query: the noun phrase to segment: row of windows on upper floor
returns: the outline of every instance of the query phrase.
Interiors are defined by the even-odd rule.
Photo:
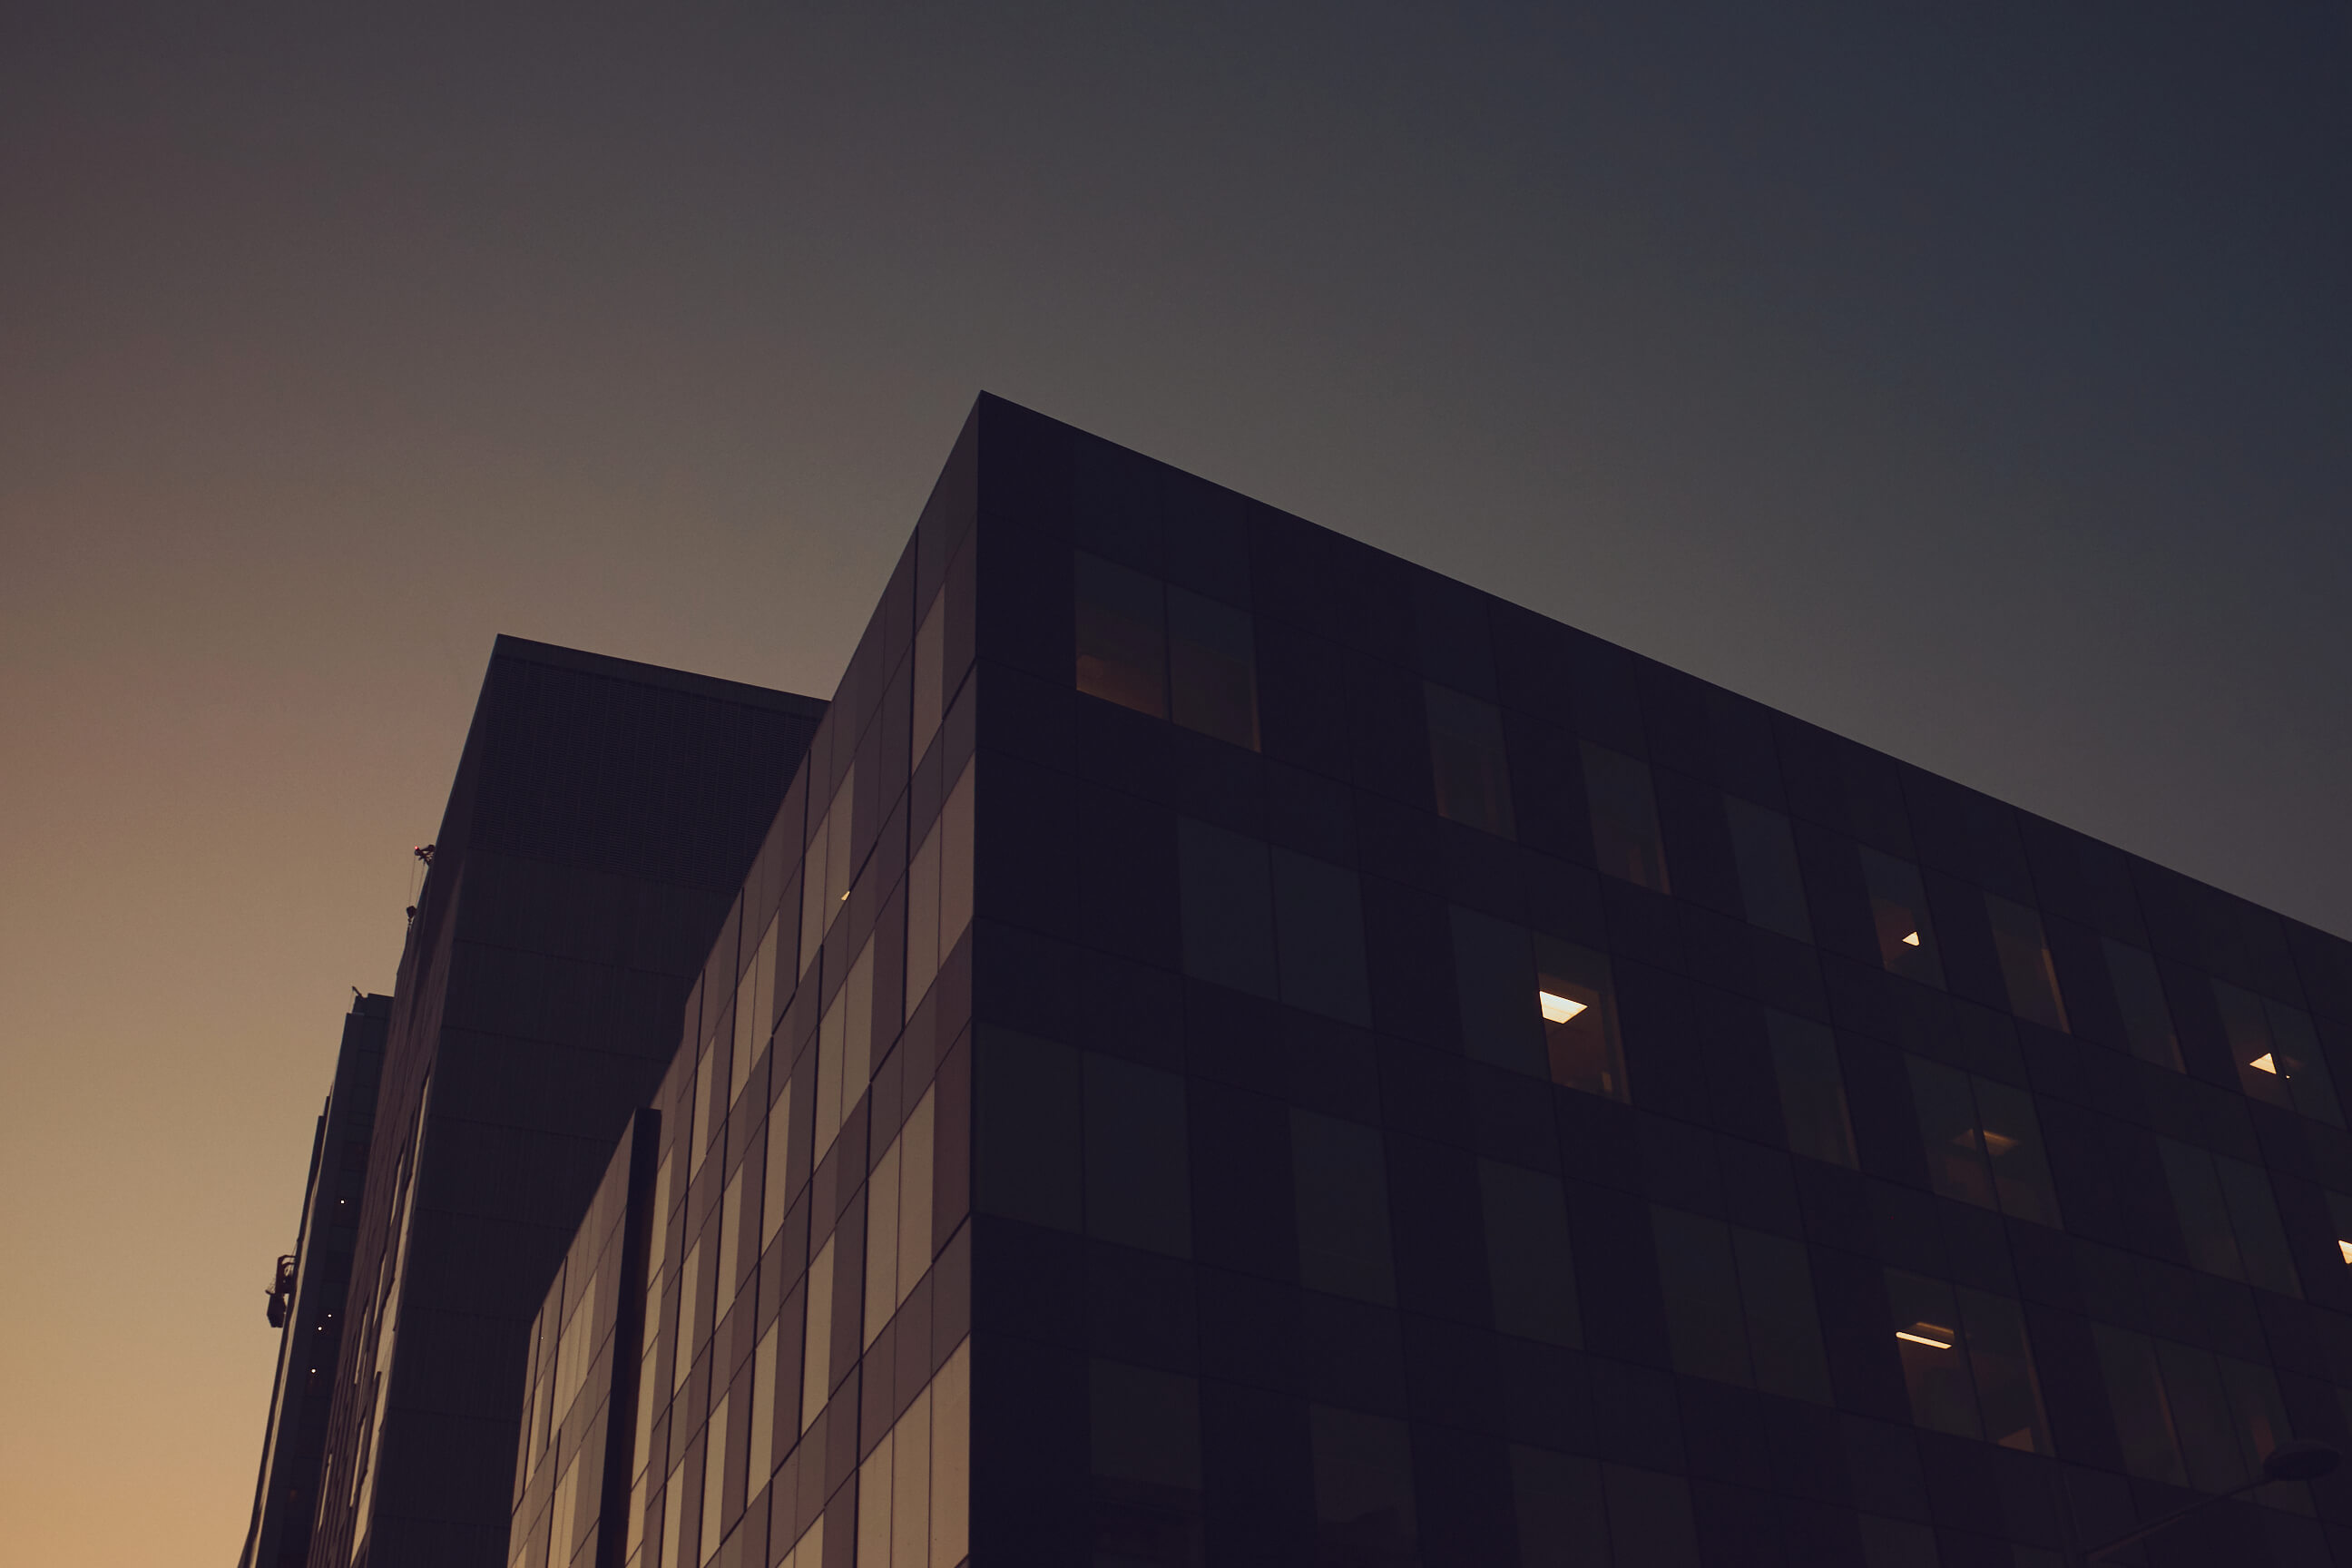
[[[1253,635],[1246,613],[1082,553],[1076,558],[1076,678],[1077,689],[1253,750],[1260,742]],[[1511,776],[1500,711],[1492,704],[1432,682],[1423,683],[1435,809],[1444,818],[1507,837],[1515,832]],[[1586,741],[1579,746],[1595,864],[1605,873],[1664,894],[1673,888],[1651,769],[1642,761]],[[2243,1086],[2250,1094],[2343,1125],[2305,1014],[2222,984],[2221,1012]],[[1808,887],[1788,816],[1727,793],[1719,800],[1743,913],[1754,924],[1798,941],[1815,939]],[[1946,969],[1922,877],[1916,866],[1869,847],[1859,847],[1878,959],[1888,971],[1942,988]],[[2006,997],[2016,1016],[2064,1032],[2069,1013],[2038,912],[2011,900],[1986,892],[1986,912]],[[2134,1051],[2179,1070],[2179,1050],[2151,956],[2107,938],[2124,1021]]]

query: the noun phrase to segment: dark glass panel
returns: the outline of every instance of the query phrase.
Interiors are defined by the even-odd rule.
[[[2199,1269],[2237,1279],[2245,1278],[2228,1209],[2210,1152],[2159,1137],[2158,1142],[2189,1262]]]
[[[1515,828],[1499,710],[1496,706],[1433,683],[1423,683],[1437,808],[1441,816],[1501,837],[1511,837]]]
[[[1612,1464],[1601,1467],[1614,1561],[1617,1564],[1639,1564],[1643,1568],[1698,1568],[1700,1559],[1688,1486],[1684,1478]]]
[[[2155,961],[2148,952],[2105,937],[2103,942],[2114,990],[2132,1053],[2141,1059],[2177,1072],[2184,1069],[2178,1041]]]
[[[1724,800],[1746,915],[1750,922],[1795,940],[1811,942],[1812,934],[1790,823],[1785,816],[1727,795]]]
[[[1245,612],[1171,586],[1168,591],[1169,652],[1171,716],[1181,725],[1252,750],[1258,750],[1259,739],[1252,621]]]
[[[2285,1295],[2299,1296],[2301,1292],[2267,1173],[2260,1166],[2218,1154],[2212,1158],[2247,1282]]]
[[[1263,843],[1189,819],[1179,819],[1179,862],[1184,963],[1187,974],[1269,998],[1277,994],[1268,848]]]
[[[1417,1524],[1409,1435],[1404,1422],[1316,1405],[1311,1409],[1318,1568],[1399,1568],[1417,1561]]]
[[[1600,1468],[1593,1460],[1549,1450],[1516,1446],[1510,1449],[1510,1468],[1516,1515],[1519,1568],[1563,1568],[1564,1564],[1608,1562],[1608,1522],[1602,1500]]]
[[[1768,1392],[1827,1405],[1831,1397],[1829,1379],[1813,1294],[1810,1267],[1803,1245],[1790,1239],[1736,1226],[1732,1234],[1744,1314],[1757,1386]]]
[[[1649,768],[1638,760],[1588,742],[1581,746],[1597,866],[1604,872],[1662,893],[1671,890]]]
[[[1300,1282],[1307,1288],[1391,1306],[1395,1298],[1381,1133],[1372,1128],[1297,1110],[1291,1117],[1292,1155]]]
[[[1359,882],[1354,872],[1277,847],[1271,851],[1281,999],[1288,1004],[1360,1025],[1370,1024]]]
[[[2153,1343],[2148,1337],[2103,1324],[2093,1324],[2094,1339],[2126,1471],[2138,1478],[2180,1485],[2187,1479],[2176,1436],[2173,1415],[2158,1367]]]
[[[1484,1159],[1479,1169],[1494,1324],[1503,1333],[1572,1347],[1580,1342],[1575,1278],[1563,1190],[1556,1176]]]
[[[1156,717],[1165,716],[1165,612],[1162,585],[1153,578],[1081,552],[1076,555],[1076,676],[1077,689]]]
[[[1834,1037],[1826,1026],[1775,1011],[1768,1011],[1767,1019],[1789,1147],[1795,1153],[1852,1168],[1857,1163]]]
[[[1747,1385],[1753,1380],[1741,1318],[1738,1272],[1728,1226],[1720,1222],[1671,1208],[1652,1208],[1660,1280],[1675,1369],[1691,1374]]]
[[[2053,1452],[2032,1355],[2018,1302],[1983,1291],[1963,1289],[1958,1293],[1968,1352],[1986,1436],[2000,1446],[2021,1451],[2046,1454]]]
[[[2055,974],[2054,965],[2039,914],[2032,909],[1990,893],[1985,896],[1995,944],[2012,1012],[2018,1016],[2053,1029],[2065,1031],[2070,1027]]]
[[[1088,1235],[1178,1257],[1190,1256],[1190,1208],[1184,1085],[1180,1076],[1094,1053],[1086,1053],[1084,1065],[1086,1223]]]
[[[1545,1073],[1539,1011],[1530,1006],[1529,982],[1535,969],[1528,933],[1521,927],[1457,905],[1450,910],[1456,987],[1464,1047],[1470,1058],[1534,1077]]]

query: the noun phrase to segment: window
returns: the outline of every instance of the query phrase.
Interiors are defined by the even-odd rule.
[[[840,988],[824,1012],[819,1023],[813,1164],[823,1161],[830,1150],[845,1119],[854,1111],[871,1078],[873,966],[875,944],[870,937],[853,963]]]
[[[2216,980],[2212,984],[2242,1087],[2249,1097],[2342,1127],[2344,1121],[2309,1018],[2298,1010]]]
[[[1182,727],[1255,751],[1260,745],[1255,689],[1254,641],[1251,618],[1245,612],[1171,586],[1168,591],[1171,718]]]
[[[918,629],[913,648],[911,758],[919,763],[944,716],[946,595],[943,592],[936,594]]]
[[[1791,1152],[1852,1168],[1857,1163],[1835,1041],[1828,1027],[1772,1010],[1766,1015],[1788,1143]]]
[[[694,1089],[694,1111],[689,1140],[689,1176],[698,1174],[699,1167],[708,1151],[713,1121],[715,1038],[705,1043],[698,1062]]]
[[[2108,938],[2102,939],[2110,974],[2129,1048],[2137,1058],[2179,1072],[2184,1068],[2158,971],[2150,953]]]
[[[1076,680],[1078,690],[1254,751],[1259,743],[1252,623],[1247,613],[1080,552],[1076,556]]]
[[[1676,1370],[1822,1404],[1829,1402],[1828,1375],[1804,1249],[1793,1241],[1671,1208],[1652,1208],[1661,1284]]]
[[[673,1356],[673,1395],[684,1385],[704,1336],[700,1325],[703,1246],[698,1238],[687,1251],[680,1269],[679,1312],[676,1326]]]
[[[1423,683],[1437,809],[1441,816],[1492,834],[1509,837],[1514,831],[1507,767],[1498,708],[1434,683]]]
[[[747,1495],[754,1496],[768,1482],[775,1456],[773,1438],[777,1407],[781,1320],[770,1322],[754,1352],[749,1442]]]
[[[1402,1421],[1317,1405],[1310,1407],[1318,1542],[1317,1563],[1322,1568],[1391,1568],[1415,1561],[1418,1542],[1411,1452],[1407,1428]]]
[[[1097,1359],[1089,1366],[1089,1454],[1096,1497],[1091,1563],[1151,1564],[1198,1562],[1201,1469],[1197,1382],[1192,1377]]]
[[[1580,1343],[1580,1316],[1563,1190],[1555,1176],[1482,1158],[1479,1172],[1494,1325],[1502,1333],[1574,1348]]]
[[[1628,1096],[1609,964],[1602,955],[1457,906],[1452,911],[1457,994],[1465,1047],[1473,1058],[1622,1101]]]
[[[2011,1009],[2018,1017],[2063,1033],[2069,1027],[2055,973],[2054,965],[2038,912],[1996,895],[1985,895],[1995,945]]]
[[[764,1152],[761,1248],[763,1252],[781,1226],[786,1211],[791,1174],[790,1142],[793,1121],[793,1086],[788,1079],[770,1111]]]
[[[1909,1063],[1916,1110],[1934,1188],[1939,1194],[2053,1227],[2062,1224],[2030,1097],[2023,1090],[1912,1057]]]
[[[1916,1425],[1957,1436],[1983,1438],[2022,1452],[2053,1453],[2030,1351],[2017,1304],[2004,1298],[1892,1269],[1885,1275],[1894,1318],[1894,1337]]]
[[[1746,916],[1751,923],[1801,942],[1812,941],[1805,894],[1790,825],[1787,816],[1727,795],[1724,801]]]
[[[715,1319],[723,1320],[733,1304],[741,1254],[742,1210],[746,1189],[746,1178],[751,1170],[748,1162],[738,1167],[724,1187],[720,1210],[718,1271],[716,1276]],[[755,1189],[752,1194],[755,1202],[758,1194]]]
[[[836,1247],[837,1236],[829,1237],[811,1264],[806,1279],[800,1426],[804,1435],[822,1412],[829,1397]]]
[[[1370,1023],[1359,884],[1355,872],[1276,847],[1271,852],[1281,998],[1286,1004],[1361,1026]]]
[[[1091,1236],[1176,1257],[1190,1256],[1189,1166],[1184,1084],[1179,1076],[1089,1051],[1083,1063],[1086,1227]]]
[[[1864,847],[1860,852],[1882,963],[1887,971],[1938,987],[1944,984],[1939,954],[1928,913],[1922,880],[1915,866]]]
[[[1543,1022],[1547,1064],[1553,1083],[1621,1100],[1628,1098],[1613,993],[1606,959],[1583,948],[1538,933],[1533,938],[1537,966],[1537,1005]]]
[[[2227,1491],[2259,1474],[2262,1458],[2291,1436],[2274,1377],[2267,1368],[2103,1324],[2093,1324],[2094,1338],[2127,1471],[2135,1476],[2210,1492]]]
[[[1179,870],[1185,973],[1270,999],[1277,994],[1269,855],[1264,843],[1190,819],[1179,819]]]
[[[967,763],[909,863],[908,888],[907,983],[904,987],[904,1016],[908,1020],[929,992],[940,968],[970,922],[972,902],[975,762]]]
[[[1671,891],[1649,770],[1641,761],[1586,742],[1581,750],[1597,865],[1601,871],[1661,893]]]
[[[951,1568],[967,1554],[970,1373],[968,1340],[914,1398],[857,1468],[855,1558],[860,1568]],[[777,1568],[821,1568],[825,1559],[822,1515]]]
[[[705,1436],[704,1478],[698,1557],[707,1564],[715,1555],[724,1537],[725,1518],[722,1507],[728,1476],[729,1396],[721,1394],[711,1412]]]
[[[845,771],[825,811],[810,836],[803,860],[800,952],[794,973],[805,975],[848,895],[852,879],[855,764]]]
[[[1383,1305],[1395,1304],[1381,1137],[1377,1130],[1307,1111],[1292,1111],[1292,1159],[1300,1283],[1307,1288]]]
[[[2287,1295],[2301,1294],[2266,1173],[2257,1166],[2161,1137],[2158,1142],[2190,1261],[2198,1268]]]
[[[1153,578],[1081,552],[1076,555],[1076,674],[1077,689],[1155,717],[1164,717],[1166,616],[1162,584]]]
[[[734,1035],[730,1066],[730,1108],[740,1095],[757,1058],[768,1040],[773,1002],[782,912],[772,918],[752,960],[739,981],[734,1005]]]
[[[929,1266],[932,1226],[934,1095],[928,1090],[868,1177],[863,1344],[869,1348]]]

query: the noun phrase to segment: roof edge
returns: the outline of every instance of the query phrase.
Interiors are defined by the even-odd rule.
[[[635,682],[736,703],[790,713],[814,720],[821,719],[830,707],[824,700],[741,682],[498,633],[491,654],[492,660],[509,658]]]

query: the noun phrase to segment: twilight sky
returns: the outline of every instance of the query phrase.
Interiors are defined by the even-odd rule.
[[[350,986],[389,989],[415,844],[434,831],[493,635],[501,631],[826,696],[974,392],[987,387],[2320,924],[2352,933],[2352,14],[2337,4],[1314,5],[712,5],[593,20],[585,7],[146,8],[15,1],[0,10],[0,790],[14,828],[0,849],[0,1511],[19,1560],[99,1565],[232,1562],[245,1531],[276,1342],[260,1310],[270,1258],[291,1247],[308,1148]]]

